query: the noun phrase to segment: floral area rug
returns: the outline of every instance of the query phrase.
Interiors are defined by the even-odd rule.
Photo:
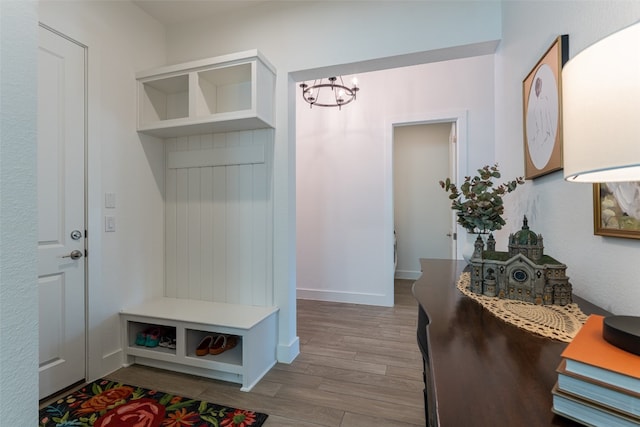
[[[39,413],[39,427],[65,427],[70,426],[85,427],[203,427],[207,426],[220,427],[258,427],[263,425],[268,415],[261,413],[226,407],[203,401],[194,400],[175,395],[128,385],[107,380],[100,379],[41,409]]]
[[[538,305],[526,302],[508,299],[503,299],[476,294],[469,289],[471,275],[467,272],[463,272],[457,283],[457,287],[462,293],[476,301],[497,317],[517,327],[542,336],[565,342],[570,342],[585,322],[588,316],[583,313],[576,303],[563,306],[555,305]]]

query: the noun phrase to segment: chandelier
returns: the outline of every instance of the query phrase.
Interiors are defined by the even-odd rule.
[[[311,85],[304,83],[299,84],[302,91],[302,96],[305,101],[310,104],[310,108],[314,106],[329,107],[338,107],[340,110],[343,105],[348,104],[356,99],[356,94],[359,89],[357,86],[357,79],[353,78],[352,87],[345,86],[342,77],[329,77],[326,84],[323,79],[317,80]]]

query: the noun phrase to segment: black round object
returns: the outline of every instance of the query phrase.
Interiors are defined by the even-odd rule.
[[[609,316],[604,318],[603,325],[603,338],[611,344],[621,349],[640,356],[640,317],[632,316]]]

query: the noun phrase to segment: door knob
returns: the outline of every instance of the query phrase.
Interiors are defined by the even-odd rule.
[[[71,258],[72,260],[76,260],[82,257],[83,255],[81,251],[79,250],[74,250],[68,255],[62,256],[62,258]]]

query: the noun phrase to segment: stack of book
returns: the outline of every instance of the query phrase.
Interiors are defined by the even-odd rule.
[[[640,426],[640,357],[611,345],[602,338],[603,316],[591,315],[572,341],[562,353],[562,360],[557,370],[558,379],[552,391],[553,397],[553,412],[588,426],[601,426],[606,427],[629,426]]]

